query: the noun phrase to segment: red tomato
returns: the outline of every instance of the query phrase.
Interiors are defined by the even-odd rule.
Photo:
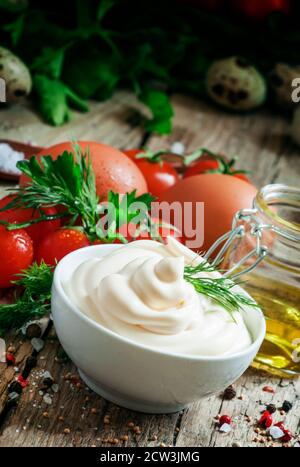
[[[247,176],[242,172],[236,171],[233,167],[235,160],[228,161],[225,156],[209,154],[204,154],[201,158],[192,165],[186,169],[183,178],[187,178],[192,176],[211,173],[224,174],[231,175],[247,182],[251,183]]]
[[[91,245],[86,235],[82,232],[76,229],[67,228],[63,228],[51,233],[45,237],[39,245],[37,251],[37,262],[40,263],[43,259],[46,264],[51,266],[55,266],[57,262],[61,260],[66,255],[73,251]]]
[[[12,286],[11,281],[15,280],[17,275],[23,270],[28,268],[31,264],[33,260],[33,246],[32,241],[28,234],[23,229],[10,231],[6,230],[3,226],[0,226],[0,240],[1,250],[0,273],[0,288],[6,288]]]
[[[51,232],[57,230],[60,226],[60,221],[61,220],[57,219],[52,221],[43,221],[32,225],[24,229],[28,233],[32,240],[35,248],[44,237]],[[0,220],[4,220],[11,223],[21,223],[29,221],[33,219],[38,219],[40,215],[39,211],[29,208],[30,209],[15,208],[0,212]],[[0,209],[4,208],[7,204],[11,202],[15,197],[14,195],[9,195],[0,200]],[[49,215],[53,215],[57,214],[56,208],[52,207],[44,207],[40,209],[44,214]]]
[[[280,12],[287,15],[290,13],[291,5],[290,0],[231,0],[231,7],[233,11],[243,16],[248,19],[252,20],[261,21],[265,19],[272,13],[276,12]]]
[[[256,188],[252,185],[229,175],[221,174],[205,174],[198,175],[182,180],[163,194],[162,200],[171,204],[175,201],[180,202],[182,215],[180,215],[177,223],[173,215],[171,220],[177,227],[183,231],[184,241],[187,245],[196,251],[207,251],[219,237],[231,230],[233,217],[239,210],[243,209],[252,208],[254,199],[257,192]]]
[[[125,154],[113,147],[96,142],[86,141],[78,141],[77,143],[81,148],[85,152],[89,151],[91,162],[95,176],[97,193],[101,200],[107,199],[107,194],[110,190],[123,194],[131,192],[136,188],[138,196],[148,191],[146,182],[143,175],[138,168]],[[54,160],[65,151],[74,152],[73,144],[69,142],[64,142],[44,149],[36,155],[40,157],[43,155],[51,155]],[[20,185],[27,184],[29,180],[27,176],[22,175],[20,179]]]
[[[137,149],[130,150],[125,150],[124,153],[132,160],[133,160],[144,176],[147,183],[149,192],[155,196],[159,198],[164,191],[172,186],[179,181],[179,175],[170,163],[158,159],[154,156],[151,160],[151,157],[147,157],[147,153],[145,153],[145,158],[136,158],[137,155],[143,153],[143,150]]]

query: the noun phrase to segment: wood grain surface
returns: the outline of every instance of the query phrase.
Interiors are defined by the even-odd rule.
[[[284,400],[290,401],[294,408],[285,416],[278,410],[274,416],[277,421],[284,420],[287,427],[296,435],[295,442],[300,433],[300,380],[280,380],[250,369],[236,384],[237,396],[231,401],[224,400],[223,396],[219,395],[197,402],[181,413],[169,415],[145,415],[126,410],[104,400],[90,391],[81,381],[73,364],[61,358],[61,349],[54,330],[51,326],[45,339],[45,348],[39,353],[37,367],[32,370],[29,383],[16,407],[7,406],[8,385],[16,379],[26,360],[33,350],[30,342],[19,335],[5,336],[6,342],[15,346],[16,363],[14,368],[0,362],[0,446],[146,446],[264,446],[274,444],[260,433],[256,433],[257,421],[266,404],[273,403],[280,408]],[[174,129],[171,136],[163,137],[146,134],[139,125],[141,108],[132,95],[121,91],[106,103],[91,103],[91,111],[87,114],[74,114],[73,121],[59,128],[52,127],[41,121],[39,116],[30,108],[15,106],[0,112],[0,138],[11,139],[45,146],[69,139],[96,140],[122,148],[138,147],[145,142],[150,149],[170,148],[173,142],[183,142],[188,152],[200,147],[223,152],[231,156],[239,156],[239,165],[251,171],[253,180],[258,187],[270,183],[286,183],[299,187],[300,165],[300,149],[289,139],[289,122],[280,116],[272,114],[265,110],[243,116],[229,114],[208,105],[180,95],[172,96],[175,110]],[[222,414],[233,416],[232,431],[227,434],[220,433],[215,417]],[[55,392],[51,391],[49,399],[41,389],[44,370],[49,371],[55,380]],[[0,189],[1,198],[10,184],[1,182]],[[262,389],[267,385],[274,389],[274,393],[268,393]]]

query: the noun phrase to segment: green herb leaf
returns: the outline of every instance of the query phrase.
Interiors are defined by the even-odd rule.
[[[152,131],[156,132],[160,134],[170,134],[172,127],[172,118],[174,114],[173,110],[168,97],[166,93],[160,90],[154,89],[145,89],[140,97],[140,99],[144,104],[148,106],[152,113],[153,119],[146,121],[146,129],[152,132]]]
[[[147,216],[151,208],[151,203],[156,199],[151,194],[147,193],[143,194],[139,196],[136,196],[136,190],[133,191],[121,197],[120,194],[110,191],[108,194],[108,202],[113,204],[116,210],[116,224],[115,228],[118,229],[123,225],[130,222],[139,215],[139,212],[134,205],[134,203],[141,203],[141,207],[143,205],[144,214]]]
[[[66,47],[57,49],[50,47],[44,47],[40,55],[36,57],[32,65],[31,64],[31,69],[38,73],[41,73],[50,77],[56,79],[60,78],[62,70],[65,54]]]
[[[46,121],[56,126],[68,122],[71,118],[71,113],[69,105],[71,105],[81,111],[87,111],[88,107],[86,103],[69,88],[60,81],[58,80],[53,80],[44,75],[36,75],[34,78],[35,91],[39,101],[40,110]]]
[[[100,0],[99,2],[99,6],[98,6],[96,15],[98,22],[101,22],[106,15],[112,8],[115,4],[116,3],[115,0]]]
[[[105,53],[101,53],[95,50],[90,50],[91,45],[87,45],[88,50],[85,54],[81,53],[78,57],[78,51],[75,51],[75,55],[68,59],[63,75],[64,81],[72,87],[76,93],[86,99],[94,97],[100,100],[108,99],[114,92],[119,81],[119,70],[118,59],[110,54]]]
[[[205,260],[196,266],[185,266],[184,277],[187,282],[191,283],[197,292],[209,298],[214,302],[223,307],[231,316],[234,320],[234,312],[239,311],[242,307],[248,306],[257,308],[258,306],[255,301],[242,294],[238,293],[233,290],[237,283],[230,278],[222,277],[217,278],[213,277],[209,277],[209,274],[217,271],[218,270]],[[208,275],[205,277],[203,273]]]
[[[66,151],[55,160],[48,156],[41,157],[39,162],[36,156],[32,156],[29,160],[20,161],[17,165],[21,172],[31,178],[31,183],[23,187],[14,189],[16,196],[5,208],[24,207],[38,209],[41,205],[52,206],[63,205],[66,209],[66,214],[70,215],[74,221],[80,216],[82,220],[84,230],[91,239],[95,239],[96,235],[96,225],[99,219],[97,210],[99,200],[96,193],[95,178],[89,158],[89,154],[83,154],[78,146],[74,143],[74,153],[70,153]]]
[[[0,329],[6,331],[12,328],[16,328],[21,326],[31,319],[40,318],[49,313],[50,313],[51,290],[53,279],[53,269],[42,262],[40,265],[35,263],[21,273],[14,284],[22,289],[22,293],[16,292],[14,304],[0,304]]]
[[[11,41],[14,47],[18,44],[24,30],[25,19],[25,15],[23,14],[18,17],[12,22],[6,25],[5,25],[3,29],[9,33],[11,37]]]

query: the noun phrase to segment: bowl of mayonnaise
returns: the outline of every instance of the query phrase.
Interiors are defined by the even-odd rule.
[[[115,244],[91,246],[73,252],[61,260],[55,270],[52,294],[52,314],[58,336],[63,347],[77,367],[82,378],[91,389],[105,398],[123,407],[147,413],[169,413],[178,411],[197,400],[223,390],[241,376],[251,363],[261,346],[266,330],[265,320],[260,309],[256,307],[246,306],[230,315],[224,308],[206,296],[197,292],[191,283],[185,281],[184,272],[186,266],[201,261],[201,257],[170,237],[166,244],[148,240],[136,241],[126,245]],[[247,294],[237,285],[237,293]],[[220,274],[211,271],[212,276]]]

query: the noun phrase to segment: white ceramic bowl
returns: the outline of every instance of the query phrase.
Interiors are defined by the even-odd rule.
[[[71,303],[62,286],[62,278],[65,282],[77,266],[84,260],[94,257],[102,257],[121,245],[99,245],[85,248],[73,252],[61,260],[55,270],[52,294],[52,313],[55,327],[62,346],[76,365],[82,378],[91,389],[105,398],[121,406],[138,411],[152,413],[169,413],[179,411],[190,403],[225,389],[242,375],[251,363],[259,349],[265,336],[266,327],[263,315],[259,309],[251,308],[243,312],[248,327],[253,337],[253,344],[245,351],[226,357],[205,357],[189,356],[158,351],[136,343],[113,332],[92,320]]]

